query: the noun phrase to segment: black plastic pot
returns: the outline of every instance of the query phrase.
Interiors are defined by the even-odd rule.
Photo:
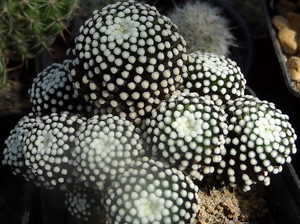
[[[284,80],[284,81],[289,92],[293,94],[295,96],[299,98],[300,98],[300,93],[296,91],[292,88],[291,81],[290,77],[289,79],[289,74],[287,66],[284,60],[284,55],[281,49],[281,48],[280,44],[278,40],[276,31],[273,25],[272,24],[272,18],[275,14],[275,10],[274,8],[279,1],[280,0],[261,0],[262,5],[265,16],[267,22],[267,26],[269,31],[270,37],[271,37],[275,52],[276,55],[281,69]]]
[[[300,182],[298,177],[292,165],[288,164],[284,165],[283,172],[279,174],[273,176],[270,186],[266,187],[267,199],[272,216],[276,224],[300,224]]]
[[[66,213],[63,207],[63,202],[61,194],[62,192],[54,190],[48,190],[43,187],[38,187],[31,181],[27,182],[26,191],[24,199],[24,203],[21,218],[21,224],[64,224],[66,219],[64,215]]]

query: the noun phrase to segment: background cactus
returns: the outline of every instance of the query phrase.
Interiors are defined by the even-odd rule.
[[[178,27],[178,31],[185,39],[187,43],[187,52],[190,53],[196,51],[200,51],[213,53],[218,55],[222,55],[229,56],[229,47],[235,44],[235,38],[231,31],[230,22],[223,14],[223,10],[219,7],[215,6],[209,2],[201,1],[181,1],[184,2],[182,5],[175,6],[167,15]]]
[[[21,99],[12,99],[8,96],[12,92],[17,93],[14,95],[24,95],[22,91],[24,80],[28,81],[27,74],[30,78],[36,74],[33,70],[29,72],[27,59],[35,58],[46,48],[49,52],[53,52],[50,46],[60,34],[64,39],[63,32],[66,28],[73,17],[77,7],[77,0],[1,0],[0,3],[0,83],[1,98],[6,102],[1,102],[1,110],[19,111],[19,109],[27,106],[22,104],[28,100],[21,96]],[[16,85],[11,88],[11,80],[22,83],[20,85]],[[12,69],[14,74],[8,74]]]
[[[0,33],[0,50],[4,56],[10,59],[18,61],[34,57],[38,55],[44,48],[48,48],[53,42],[58,34],[60,34],[66,27],[75,12],[77,0],[58,0],[54,1],[48,0],[39,0],[29,1],[19,0],[15,1],[9,0],[5,0],[0,2],[0,22],[1,26]]]

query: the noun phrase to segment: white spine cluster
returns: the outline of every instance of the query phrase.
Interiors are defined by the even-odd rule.
[[[251,185],[257,182],[261,182],[266,185],[270,185],[270,173],[276,174],[282,171],[282,164],[291,162],[291,155],[297,152],[295,141],[297,137],[294,130],[288,120],[288,116],[282,113],[274,104],[250,95],[245,95],[244,97],[231,100],[227,103],[227,109],[229,125],[229,137],[227,140],[227,163],[226,170],[229,177],[229,184],[234,187],[237,182],[243,181],[244,185],[244,190],[249,190]]]
[[[74,148],[74,140],[76,139],[78,126],[84,123],[85,119],[78,116],[69,114],[69,112],[61,112],[60,114],[54,113],[40,117],[34,124],[34,126],[23,139],[26,145],[23,149],[23,152],[25,160],[25,164],[36,177],[36,183],[39,185],[43,185],[50,189],[58,188],[65,189],[74,182],[73,170],[74,170],[72,158],[70,155]]]
[[[33,81],[31,88],[29,89],[30,101],[32,104],[32,110],[37,116],[41,116],[46,115],[50,113],[58,113],[62,111],[68,111],[76,113],[96,113],[100,110],[93,109],[83,98],[79,96],[74,93],[74,89],[70,80],[69,79],[70,74],[68,68],[68,64],[72,62],[67,59],[60,63],[54,63],[42,71],[37,76]]]
[[[191,92],[197,92],[199,95],[204,96],[212,100],[219,106],[225,105],[228,100],[243,96],[245,92],[245,88],[246,82],[245,78],[236,62],[224,56],[220,56],[212,53],[206,52],[196,51],[196,52],[188,54],[187,67],[187,72],[183,74],[183,86]]]

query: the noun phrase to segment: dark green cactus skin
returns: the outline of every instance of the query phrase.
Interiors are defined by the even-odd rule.
[[[53,42],[57,36],[59,34],[67,27],[68,23],[73,17],[76,7],[77,0],[0,0],[0,56],[2,55],[14,61],[20,61],[35,57],[44,49],[49,47]]]

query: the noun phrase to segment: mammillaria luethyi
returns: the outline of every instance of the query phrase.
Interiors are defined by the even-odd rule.
[[[20,174],[28,181],[34,178],[33,174],[25,162],[24,147],[27,147],[26,142],[24,141],[30,131],[34,127],[36,123],[38,118],[34,113],[30,113],[20,119],[14,128],[10,131],[10,135],[8,137],[5,141],[6,147],[3,152],[4,156],[2,163],[4,165],[9,165],[12,169],[12,171],[15,175]]]
[[[74,168],[72,161],[71,153],[75,146],[74,141],[77,136],[76,132],[81,124],[85,122],[85,118],[77,115],[72,115],[67,111],[57,113],[52,113],[49,115],[45,115],[36,120],[36,122],[30,131],[26,135],[23,140],[27,144],[23,149],[26,165],[31,171],[36,178],[36,183],[39,185],[43,185],[48,188],[51,189],[57,188],[66,189],[69,184],[73,184],[74,176],[73,172]]]
[[[126,166],[143,154],[143,149],[140,136],[132,123],[124,118],[123,118],[109,114],[104,114],[102,115],[95,115],[87,120],[86,123],[79,128],[79,133],[75,142],[76,146],[72,154],[73,157],[76,162],[76,169],[79,173],[79,177],[80,181],[85,183],[86,186],[90,186],[102,190],[108,185],[109,185],[118,173],[124,170]]]
[[[100,191],[96,191],[94,188],[85,186],[83,182],[76,182],[78,183],[74,183],[72,188],[68,189],[65,194],[66,195],[65,200],[65,205],[66,205],[69,212],[74,216],[80,220],[88,221],[91,217],[94,214],[102,210],[104,210],[102,205],[101,204],[101,196],[102,198]],[[101,218],[105,220],[105,217]]]
[[[142,4],[129,0],[128,2],[112,4],[105,7],[100,11],[94,11],[92,18],[88,19],[80,29],[80,33],[75,39],[75,47],[68,51],[72,61],[69,67],[72,76],[72,80],[77,93],[84,96],[88,102],[99,108],[107,107],[111,108],[113,113],[120,114],[138,122],[143,118],[164,99],[173,93],[182,82],[181,74],[187,70],[183,63],[186,59],[185,50],[185,41],[177,32],[177,26],[166,17],[161,15],[155,7],[146,4]]]
[[[80,124],[84,122],[85,118],[70,114],[67,110],[59,113],[53,113],[39,117],[32,113],[23,117],[12,131],[6,142],[6,147],[4,151],[5,158],[4,156],[3,164],[11,165],[14,173],[19,173],[24,176],[27,180],[34,180],[37,185],[42,185],[50,189],[59,188],[64,190],[72,183],[75,177],[73,172],[75,169],[72,160],[71,153],[74,147],[74,142],[77,130]]]
[[[232,186],[239,185],[249,191],[250,185],[256,182],[261,182],[266,185],[270,185],[270,173],[276,174],[282,171],[282,165],[287,162],[291,162],[291,155],[296,153],[297,149],[295,144],[296,136],[295,131],[289,122],[289,117],[281,112],[281,110],[277,109],[273,103],[260,99],[251,95],[246,95],[243,97],[228,101],[226,109],[229,123],[229,137],[227,143],[227,152],[225,158],[227,165],[224,175],[229,175],[224,180],[228,179],[228,184]]]

